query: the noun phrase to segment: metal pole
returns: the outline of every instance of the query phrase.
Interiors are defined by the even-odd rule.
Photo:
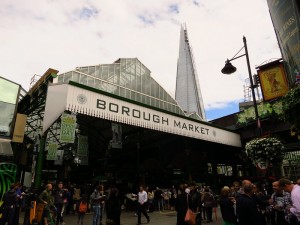
[[[259,133],[260,136],[261,134],[260,124],[259,121],[259,117],[257,105],[255,94],[253,82],[251,69],[250,64],[248,53],[246,38],[247,37],[243,36],[244,47],[245,49],[245,53],[247,61],[248,70],[250,82],[252,94],[254,107],[255,113],[256,126],[257,126]]]

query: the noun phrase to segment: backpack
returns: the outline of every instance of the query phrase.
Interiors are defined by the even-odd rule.
[[[78,209],[79,213],[86,213],[87,211],[87,202],[85,202],[81,201],[79,205],[79,211]]]

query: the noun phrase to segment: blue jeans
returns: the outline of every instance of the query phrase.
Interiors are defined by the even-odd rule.
[[[100,205],[93,205],[93,225],[98,225],[98,223],[100,219],[101,214],[101,210],[99,209],[101,209]]]

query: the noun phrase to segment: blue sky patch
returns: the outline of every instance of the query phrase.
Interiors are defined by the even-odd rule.
[[[169,10],[173,13],[174,13],[178,14],[179,13],[179,9],[178,5],[174,4],[173,4],[169,6]]]
[[[152,19],[148,16],[142,15],[138,15],[138,17],[143,23],[151,25],[154,24],[154,20]]]
[[[83,7],[79,12],[79,17],[82,19],[88,19],[97,15],[98,14],[98,10],[93,7]]]

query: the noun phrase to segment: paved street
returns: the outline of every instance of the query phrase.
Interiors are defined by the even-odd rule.
[[[166,211],[149,213],[150,219],[150,223],[148,224],[159,225],[171,225],[176,224],[176,212],[167,210]],[[133,225],[137,224],[137,218],[138,217],[134,216],[134,212],[130,212],[124,211],[126,212],[122,212],[121,219],[121,224],[124,225]],[[77,223],[77,215],[65,215],[64,218],[65,223],[66,221],[66,225],[76,225]],[[213,216],[213,222],[207,224],[214,225],[221,225],[223,221],[220,214],[219,208],[216,210],[217,214],[217,221],[214,213]],[[92,225],[92,214],[87,214],[84,220],[84,225]],[[147,224],[145,217],[144,218],[142,214],[142,224]],[[205,221],[201,224],[206,224]],[[105,223],[102,224],[105,225]]]

